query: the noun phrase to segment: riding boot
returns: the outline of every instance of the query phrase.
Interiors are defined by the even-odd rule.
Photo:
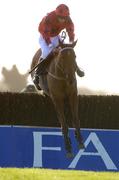
[[[34,76],[33,79],[33,81],[35,85],[38,90],[42,90],[41,89],[39,85],[39,68],[37,66],[37,70],[36,68]]]
[[[42,65],[41,67],[40,65],[36,68],[34,76],[33,81],[35,85],[38,90],[42,90],[41,89],[39,85],[39,76],[45,74],[47,74],[46,70],[46,66],[44,66],[43,67],[43,63]],[[43,61],[47,62],[47,68],[49,64],[50,64],[51,60],[53,57],[54,56],[52,52],[45,58],[40,58],[39,61],[40,62],[42,63],[42,61]],[[47,61],[48,59],[48,62]],[[44,64],[45,65],[45,62]]]
[[[78,66],[77,64],[76,70],[77,74],[79,77],[83,77],[85,75],[84,71],[81,70]]]

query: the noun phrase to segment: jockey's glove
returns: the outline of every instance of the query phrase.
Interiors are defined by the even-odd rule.
[[[47,46],[52,49],[53,48],[53,44],[51,43]]]
[[[69,44],[73,44],[75,42],[73,41],[69,41]]]

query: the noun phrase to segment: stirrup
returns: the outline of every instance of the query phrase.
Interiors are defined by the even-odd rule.
[[[33,81],[35,85],[38,90],[42,90],[41,89],[39,85],[39,75],[38,77],[37,73],[33,79]]]

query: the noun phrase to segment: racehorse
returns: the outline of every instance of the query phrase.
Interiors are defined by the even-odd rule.
[[[50,64],[47,69],[47,73],[44,74],[39,77],[43,80],[41,82],[40,80],[40,86],[51,99],[55,107],[57,114],[58,119],[61,125],[63,137],[64,137],[64,142],[66,151],[66,155],[67,157],[71,157],[73,156],[71,142],[68,132],[69,127],[68,126],[68,120],[66,119],[65,112],[66,107],[64,106],[66,105],[65,101],[67,101],[68,102],[69,112],[71,112],[72,118],[72,122],[73,126],[75,129],[75,137],[78,143],[79,147],[80,148],[84,148],[84,146],[82,136],[80,130],[80,122],[78,116],[78,102],[77,87],[76,74],[75,76],[76,68],[76,56],[75,52],[73,48],[74,48],[76,44],[76,40],[74,43],[70,44],[61,44],[60,42],[60,50],[53,57],[51,61],[50,59]],[[36,53],[32,60],[31,69],[37,64],[41,54],[41,50],[39,49]],[[34,74],[34,70],[31,74],[32,78]],[[43,81],[44,77],[45,77],[45,81]]]

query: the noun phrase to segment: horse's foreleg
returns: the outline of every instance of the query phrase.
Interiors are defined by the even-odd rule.
[[[79,147],[80,149],[84,149],[85,147],[83,141],[82,135],[81,134],[80,129],[76,129],[75,132],[75,137],[78,143],[79,143]]]
[[[78,98],[76,94],[72,95],[74,96],[70,96],[69,100],[72,116],[72,122],[73,126],[75,129],[75,137],[77,141],[79,144],[79,148],[84,148],[83,140],[80,130],[80,121],[78,117]]]
[[[62,113],[59,109],[57,112],[58,118],[60,122],[62,130],[62,133],[64,138],[65,148],[67,153],[67,157],[72,157],[72,151],[71,142],[68,131],[68,127],[65,121],[64,113]]]
[[[72,151],[71,142],[68,132],[68,126],[65,119],[64,110],[64,101],[61,99],[54,99],[53,97],[53,103],[54,103],[57,114],[58,119],[61,125],[63,137],[64,137],[65,148],[67,153],[67,157],[72,157]]]

